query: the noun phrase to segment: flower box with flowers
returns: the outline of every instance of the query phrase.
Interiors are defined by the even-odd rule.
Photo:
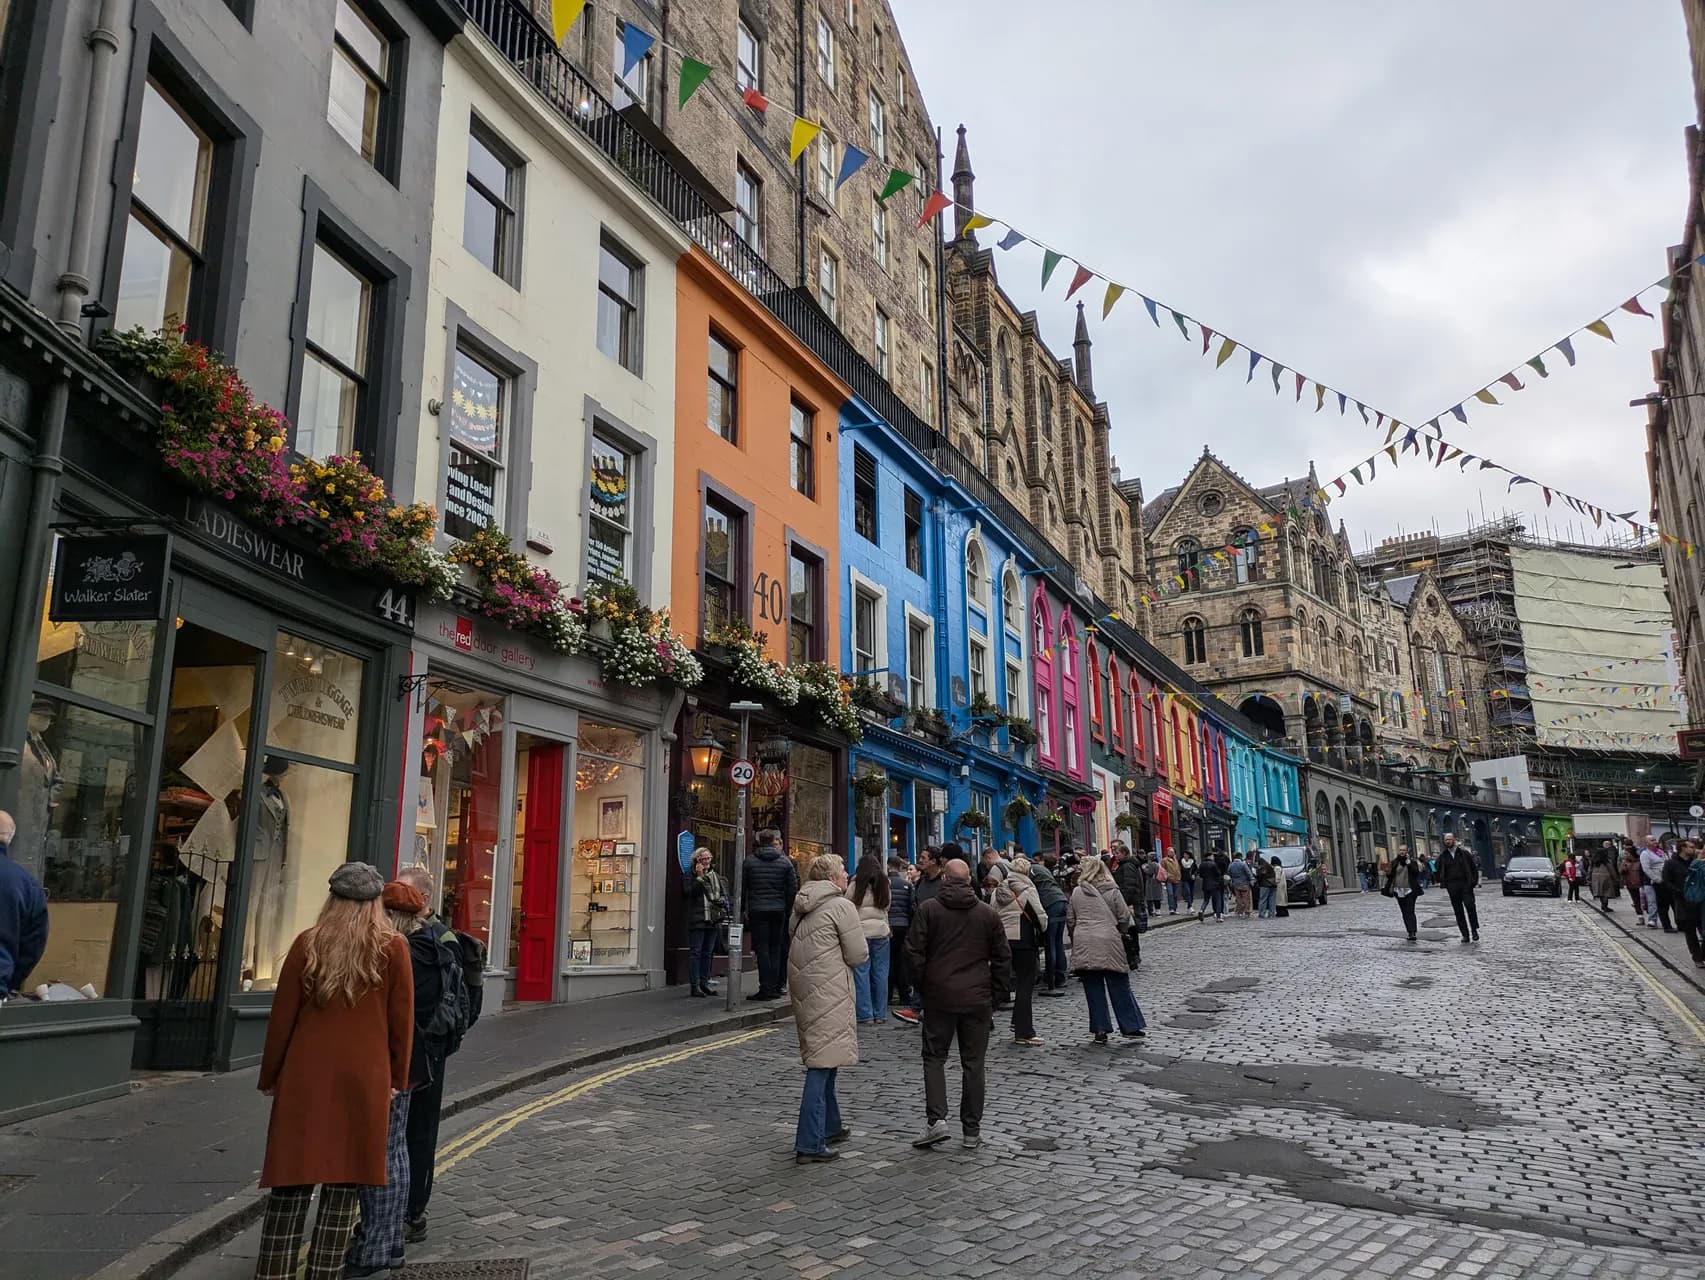
[[[299,527],[313,537],[329,562],[352,570],[373,572],[400,584],[419,587],[429,599],[446,599],[456,576],[431,543],[437,513],[428,504],[397,505],[381,480],[355,456],[297,460],[288,448],[290,426],[281,413],[255,398],[236,370],[202,346],[184,340],[181,327],[149,333],[139,328],[103,334],[96,350],[159,405],[157,444],[163,466],[190,488],[233,505],[247,518],[275,528]]]

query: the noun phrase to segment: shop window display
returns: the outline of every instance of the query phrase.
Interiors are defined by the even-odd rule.
[[[771,827],[782,832],[784,845],[802,874],[813,857],[834,851],[834,809],[833,752],[777,737],[759,738],[751,749],[758,773],[753,785],[747,838],[755,846],[755,832]],[[694,733],[707,732],[726,748],[714,778],[690,780],[691,813],[686,822],[696,842],[712,850],[713,868],[727,880],[740,871],[734,847],[739,795],[730,782],[728,773],[738,738],[737,722],[708,715],[699,717]]]
[[[501,813],[504,714],[500,695],[437,681],[428,683],[415,826],[415,861],[430,868],[442,893],[441,913],[452,929],[474,936],[490,947],[495,868]]]
[[[631,967],[638,963],[637,908],[643,874],[645,777],[643,740],[639,732],[582,720],[575,759],[572,874],[569,899],[570,965]]]

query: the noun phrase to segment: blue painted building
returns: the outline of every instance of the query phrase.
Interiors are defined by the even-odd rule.
[[[840,421],[842,665],[849,678],[870,683],[867,695],[886,693],[892,704],[885,710],[866,710],[863,741],[850,753],[853,779],[880,775],[889,780],[884,795],[857,795],[849,809],[849,853],[871,851],[914,859],[919,848],[951,837],[972,848],[1011,843],[1033,849],[1035,829],[1023,818],[1015,831],[1007,808],[1020,793],[1033,805],[1040,795],[1039,778],[1025,766],[999,716],[1027,714],[1026,562],[1016,541],[956,482],[939,473],[924,454],[856,397],[845,404]],[[970,812],[982,813],[985,826],[960,822]]]
[[[1300,791],[1300,761],[1272,744],[1264,742],[1260,744],[1256,763],[1261,819],[1263,829],[1262,844],[1268,846],[1307,843],[1308,824]]]
[[[1229,791],[1228,806],[1235,815],[1234,848],[1241,850],[1266,844],[1260,776],[1260,748],[1254,739],[1242,731],[1237,722],[1229,717],[1215,723],[1222,737]]]

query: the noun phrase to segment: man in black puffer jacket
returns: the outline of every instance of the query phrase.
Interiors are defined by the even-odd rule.
[[[797,868],[781,847],[779,830],[767,829],[757,833],[758,846],[745,860],[742,870],[742,900],[759,972],[759,991],[747,998],[756,1001],[773,1001],[780,997],[783,983],[787,921],[799,888]]]

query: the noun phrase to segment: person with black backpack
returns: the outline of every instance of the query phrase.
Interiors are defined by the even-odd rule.
[[[444,921],[428,909],[422,914],[420,927],[408,937],[416,978],[416,1008],[415,1053],[424,1077],[412,1088],[407,1127],[410,1176],[403,1241],[416,1244],[427,1237],[425,1212],[431,1195],[447,1059],[458,1050],[465,1034],[481,1013],[486,948],[476,937],[451,931]],[[424,903],[430,904],[436,886],[426,867],[410,866],[399,870],[397,880],[418,892]],[[411,1080],[418,1075],[411,1064]]]
[[[1683,935],[1695,968],[1705,969],[1705,942],[1701,936],[1701,921],[1705,911],[1705,859],[1701,859],[1698,847],[1691,841],[1682,841],[1676,855],[1666,860],[1662,868],[1662,884],[1669,894],[1676,927]]]

